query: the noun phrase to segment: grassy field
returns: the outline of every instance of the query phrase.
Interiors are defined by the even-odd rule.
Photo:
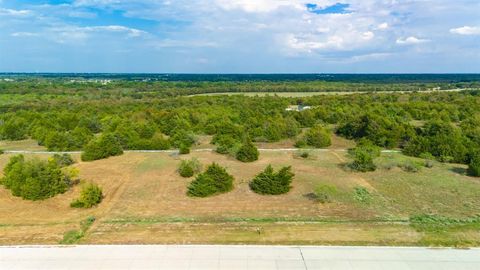
[[[348,171],[343,167],[349,160],[347,152],[332,150],[326,152],[312,151],[312,156],[307,159],[298,158],[295,152],[262,152],[259,161],[249,164],[241,163],[230,157],[210,152],[195,152],[186,156],[177,156],[165,153],[128,153],[121,156],[88,163],[79,162],[73,166],[79,168],[81,178],[101,184],[106,198],[97,208],[86,210],[69,208],[70,201],[78,196],[80,188],[76,186],[66,193],[44,201],[32,202],[13,197],[8,190],[0,187],[0,244],[55,244],[61,241],[65,232],[79,229],[82,221],[92,216],[97,219],[78,243],[222,243],[362,245],[446,245],[465,246],[480,245],[480,230],[475,226],[453,226],[437,231],[420,230],[409,225],[409,218],[413,215],[428,213],[462,219],[470,217],[480,213],[480,181],[465,175],[465,165],[435,163],[432,169],[424,167],[417,173],[406,172],[395,165],[407,162],[424,162],[395,153],[383,154],[376,162],[380,168],[375,172],[362,174]],[[204,199],[186,197],[187,186],[192,179],[183,179],[176,171],[180,159],[197,157],[205,166],[214,161],[219,163],[235,176],[234,190],[229,193]],[[292,189],[288,194],[280,196],[263,196],[253,193],[248,186],[249,181],[269,164],[277,167],[291,165],[296,175]],[[330,203],[322,204],[313,199],[311,195],[315,188],[323,183],[336,186],[337,192]],[[355,191],[360,186],[368,191],[368,200],[360,201]],[[0,168],[4,167],[11,155],[5,154],[0,156]],[[348,142],[338,140],[336,144],[346,146]],[[36,158],[48,158],[48,155],[35,155]]]
[[[334,91],[312,92],[234,92],[212,93],[207,93],[203,94],[191,95],[192,96],[206,96],[229,95],[227,96],[236,95],[242,95],[250,97],[260,96],[258,97],[269,96],[273,96],[275,95],[281,97],[306,97],[324,95],[341,95],[364,94],[372,94],[372,92],[358,91],[353,89],[350,91]],[[426,93],[441,92],[454,92],[467,91],[478,90],[476,89],[450,89],[446,90],[424,90],[420,92]],[[413,91],[376,91],[373,93],[399,93],[397,94],[404,93],[410,93]]]

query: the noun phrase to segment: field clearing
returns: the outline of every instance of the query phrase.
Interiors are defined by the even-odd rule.
[[[453,242],[467,240],[473,245],[480,243],[480,233],[476,230],[458,231],[441,235],[418,232],[408,225],[408,218],[415,214],[431,213],[454,217],[469,217],[480,213],[480,181],[465,175],[465,165],[435,163],[432,169],[423,168],[417,173],[409,173],[391,165],[408,160],[422,161],[395,153],[385,153],[376,161],[380,169],[371,173],[354,173],[344,169],[344,164],[350,159],[345,151],[330,150],[325,152],[312,152],[312,157],[307,159],[298,158],[294,152],[262,152],[259,161],[247,164],[241,163],[230,157],[211,152],[195,152],[181,157],[167,153],[127,153],[121,156],[93,162],[80,162],[74,165],[79,169],[81,178],[99,184],[104,189],[105,199],[98,207],[89,210],[73,209],[69,207],[69,202],[78,196],[80,187],[76,186],[66,193],[44,201],[32,202],[13,197],[8,190],[0,187],[0,244],[25,244],[58,243],[66,231],[79,228],[79,222],[93,215],[97,219],[81,243],[221,243],[294,244],[420,245],[427,239],[446,241],[451,238]],[[203,199],[186,197],[187,186],[192,179],[185,179],[179,176],[176,170],[180,160],[197,157],[205,167],[214,161],[227,168],[228,172],[235,176],[234,190],[229,193]],[[280,196],[262,196],[251,192],[247,183],[269,164],[277,167],[291,165],[296,175],[292,189],[288,194]],[[310,195],[319,184],[332,184],[339,190],[332,203],[323,204],[311,199]],[[365,187],[372,195],[370,203],[359,203],[354,196],[354,187]],[[12,154],[0,155],[0,168],[4,167]],[[49,158],[49,154],[33,155],[38,158]]]
[[[39,146],[36,140],[30,139],[26,139],[28,140],[14,141],[0,141],[0,149],[3,150],[16,150],[35,151],[43,151],[47,150],[44,146]]]
[[[189,97],[196,96],[214,96],[227,95],[225,96],[241,95],[249,97],[260,97],[269,96],[290,97],[306,97],[324,95],[343,95],[366,94],[382,94],[395,93],[402,94],[411,93],[415,91],[358,91],[352,90],[350,91],[330,91],[308,92],[231,92],[211,93],[207,93],[192,95]],[[457,89],[435,90],[423,90],[417,92],[425,93],[448,92],[455,92],[468,91],[479,90],[477,89],[468,89]]]

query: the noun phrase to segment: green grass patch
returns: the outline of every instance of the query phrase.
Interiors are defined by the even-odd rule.
[[[81,221],[80,224],[80,230],[73,230],[67,231],[64,235],[63,239],[60,241],[60,245],[61,244],[69,245],[78,243],[85,235],[91,226],[92,226],[96,219],[95,217],[91,216],[86,219]]]

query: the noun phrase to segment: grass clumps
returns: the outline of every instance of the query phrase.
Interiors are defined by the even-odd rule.
[[[246,141],[240,148],[236,154],[236,159],[242,162],[253,162],[257,160],[259,156],[259,152],[256,146],[250,141]]]
[[[118,156],[123,154],[123,150],[121,145],[118,139],[112,134],[106,134],[101,136],[90,141],[85,147],[83,152],[81,156],[82,161],[92,161],[107,158],[113,156]]]
[[[4,177],[0,180],[0,184],[4,185],[7,189],[10,189],[13,195],[28,200],[43,200],[65,192],[68,190],[71,184],[71,176],[62,171],[60,166],[53,160],[45,161],[37,159],[26,160],[23,155],[18,155],[11,158],[9,162],[4,169]]]
[[[480,215],[475,216],[467,218],[452,218],[438,215],[426,214],[421,214],[410,217],[410,223],[413,227],[419,231],[442,231],[451,228],[462,226],[467,226],[474,227],[480,229]]]
[[[233,183],[234,177],[227,173],[226,169],[215,163],[212,163],[207,169],[204,173],[198,175],[195,180],[191,182],[188,188],[187,195],[193,197],[207,197],[224,193],[231,191],[233,188]]]
[[[193,176],[201,171],[202,166],[198,159],[194,158],[193,158],[189,160],[182,160],[179,166],[178,171],[181,176],[185,178],[188,178]]]
[[[64,234],[63,238],[60,242],[60,244],[64,244],[69,245],[78,243],[85,235],[86,233],[93,224],[95,222],[96,218],[92,216],[91,216],[86,219],[80,222],[80,230],[72,230],[68,231]]]
[[[333,201],[333,197],[338,193],[336,186],[327,184],[321,184],[315,188],[314,194],[317,201],[321,203],[329,203]]]
[[[420,171],[422,167],[422,165],[416,162],[409,160],[406,161],[398,164],[398,167],[402,169],[403,171],[412,173],[416,173]]]
[[[277,195],[284,194],[289,192],[291,188],[291,183],[295,174],[291,171],[291,167],[284,167],[277,172],[275,172],[273,168],[270,164],[264,171],[259,174],[250,182],[250,186],[251,190],[258,194],[267,195]]]
[[[70,206],[74,208],[90,208],[97,205],[102,201],[103,197],[103,193],[101,188],[97,185],[93,183],[88,183],[82,187],[81,193],[79,198],[71,202]]]
[[[370,192],[364,187],[355,187],[354,190],[354,199],[359,202],[362,203],[370,203],[371,199],[372,201],[372,196]]]

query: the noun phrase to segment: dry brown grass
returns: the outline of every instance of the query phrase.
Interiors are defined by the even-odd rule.
[[[85,243],[116,244],[156,244],[160,243],[177,244],[296,244],[319,245],[323,244],[332,245],[415,245],[423,235],[413,230],[409,226],[394,224],[328,224],[296,223],[260,223],[250,222],[248,223],[171,223],[149,224],[104,224],[92,233],[85,239]]]
[[[370,223],[371,219],[406,219],[411,214],[434,210],[441,214],[466,216],[478,213],[480,181],[457,173],[453,169],[459,165],[437,165],[432,169],[423,169],[420,173],[414,174],[395,169],[391,170],[380,169],[376,172],[364,174],[350,172],[343,169],[342,164],[350,160],[345,151],[312,152],[312,158],[304,159],[296,157],[294,152],[262,152],[258,162],[244,164],[230,157],[210,152],[195,152],[189,155],[177,157],[166,153],[128,153],[121,156],[87,163],[81,162],[73,165],[79,169],[81,178],[99,184],[104,189],[105,199],[96,209],[71,209],[69,203],[78,196],[80,187],[76,186],[66,193],[44,201],[33,202],[14,197],[6,190],[0,186],[0,244],[58,243],[65,231],[77,229],[80,222],[90,216],[95,216],[97,220],[83,241],[87,243],[250,243],[371,244],[415,244],[421,236],[405,224],[385,223]],[[215,161],[226,168],[235,178],[235,187],[232,192],[209,198],[199,199],[186,196],[187,186],[192,179],[184,179],[175,171],[181,159],[197,157],[205,166]],[[296,175],[291,192],[280,196],[263,196],[253,193],[248,186],[249,181],[269,164],[279,167],[291,165]],[[318,184],[334,184],[341,194],[333,203],[321,204],[304,196],[313,192]],[[356,202],[351,195],[355,186],[364,186],[373,193],[373,202],[367,205]],[[380,165],[404,157],[398,154],[390,154],[380,159]],[[11,155],[0,155],[0,167],[4,167]],[[304,220],[336,221],[332,223],[305,223]],[[173,217],[181,221],[196,220],[191,222],[169,222]],[[34,155],[39,158],[47,158],[49,155]],[[244,221],[254,218],[258,221]]]

